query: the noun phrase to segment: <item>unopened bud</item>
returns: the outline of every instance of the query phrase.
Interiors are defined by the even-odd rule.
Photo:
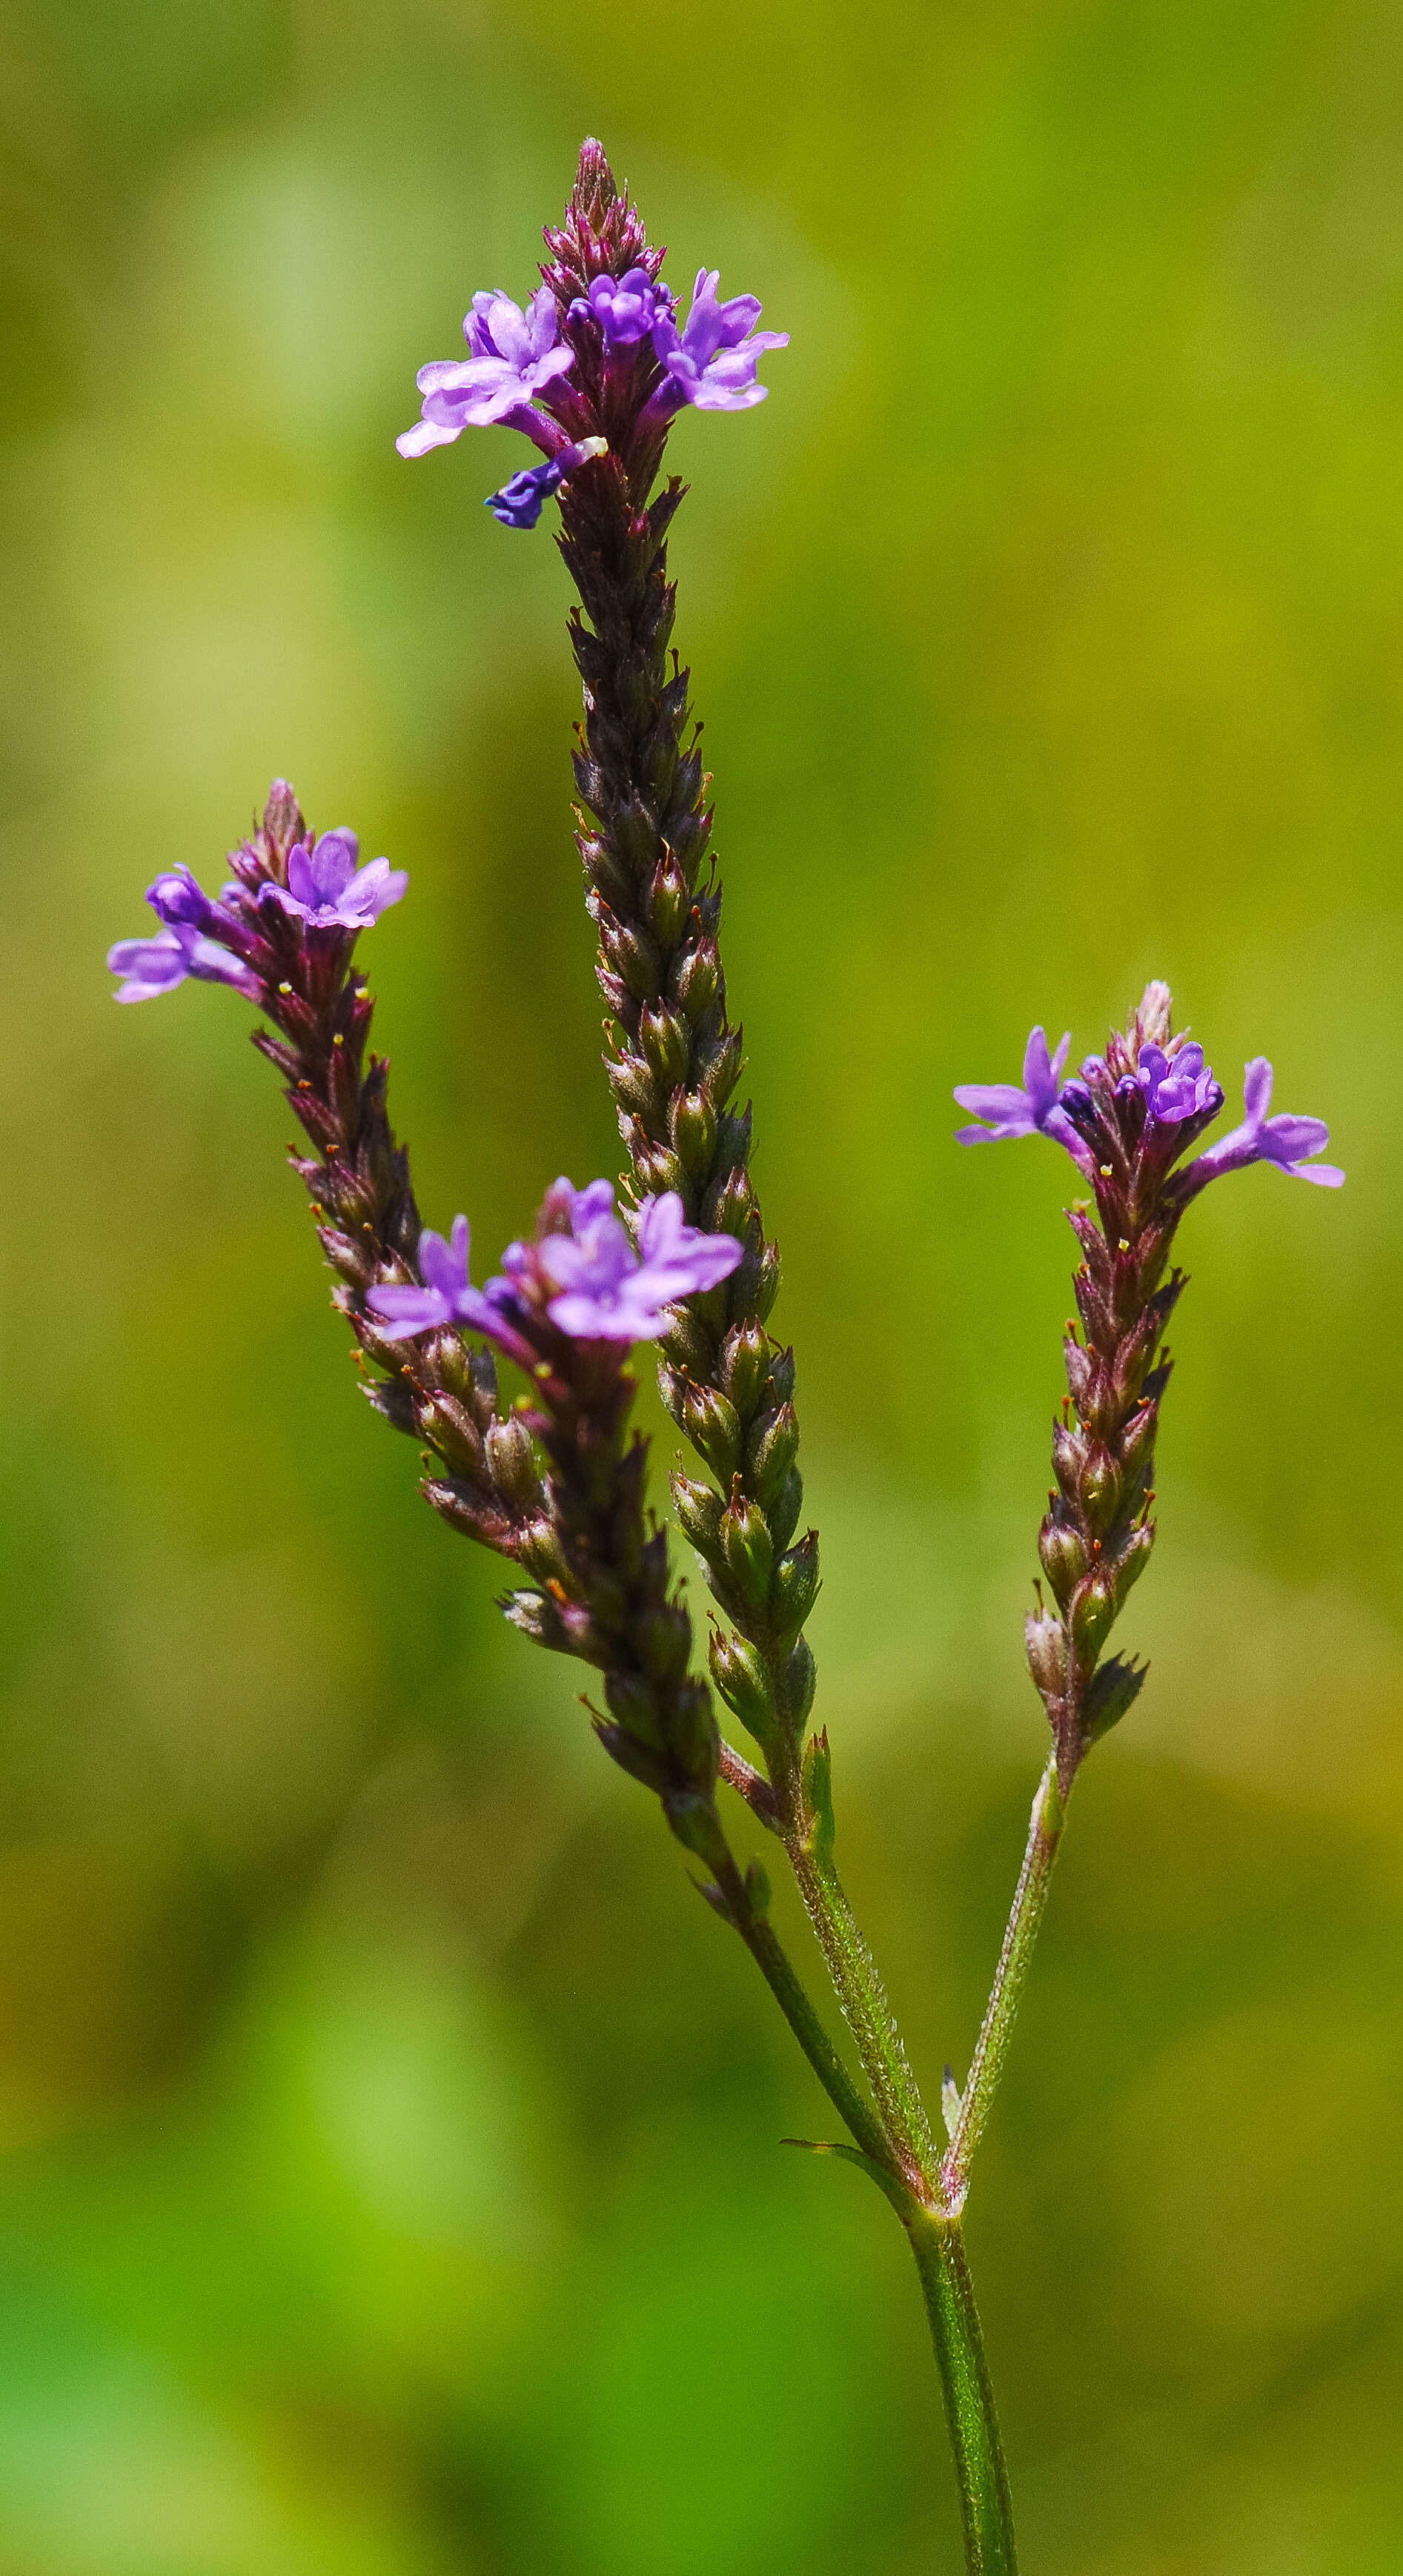
[[[728,1399],[713,1387],[687,1383],[682,1402],[682,1423],[687,1435],[723,1486],[729,1487],[740,1462],[741,1426],[735,1411]]]
[[[679,1090],[674,1093],[669,1114],[670,1133],[679,1160],[691,1179],[700,1182],[709,1175],[713,1163],[716,1129],[715,1114],[703,1090]]]
[[[729,1858],[729,1852],[711,1799],[692,1792],[669,1791],[662,1797],[663,1810],[670,1828],[679,1841],[716,1873],[724,1872]]]
[[[1027,1613],[1025,1620],[1025,1642],[1028,1664],[1036,1687],[1045,1700],[1057,1700],[1065,1695],[1067,1680],[1067,1637],[1062,1622],[1045,1609]]]
[[[659,1602],[640,1614],[634,1622],[633,1631],[639,1659],[644,1669],[655,1681],[675,1680],[685,1673],[690,1651],[690,1623],[684,1610],[671,1603]]]
[[[769,1349],[767,1337],[758,1322],[750,1321],[733,1327],[722,1346],[719,1371],[722,1385],[742,1421],[750,1421],[769,1374]]]
[[[686,1020],[694,1028],[701,1022],[716,1000],[720,982],[719,955],[714,941],[704,939],[686,949],[674,966],[671,980],[673,994]]]
[[[1099,1568],[1079,1586],[1072,1605],[1070,1620],[1071,1633],[1078,1656],[1085,1665],[1093,1662],[1112,1626],[1116,1613],[1115,1591],[1110,1575]]]
[[[771,1899],[771,1889],[768,1875],[758,1859],[753,1859],[748,1865],[745,1874],[745,1885],[752,1912],[756,1916],[762,1918],[768,1913]]]
[[[533,1443],[525,1424],[517,1414],[498,1420],[489,1426],[486,1436],[486,1450],[494,1482],[506,1499],[519,1507],[527,1507],[536,1495],[539,1479]]]
[[[723,1498],[713,1487],[675,1471],[671,1479],[671,1488],[678,1522],[684,1534],[706,1559],[711,1560],[719,1551]]]
[[[758,1506],[738,1489],[723,1513],[720,1525],[721,1550],[729,1577],[742,1602],[753,1617],[762,1617],[768,1609],[774,1565],[774,1544],[766,1518]]]
[[[655,870],[649,890],[649,903],[653,933],[664,953],[670,955],[675,945],[689,906],[690,896],[686,881],[672,854],[669,850]]]
[[[1146,1524],[1133,1532],[1112,1568],[1115,1584],[1116,1609],[1120,1608],[1148,1562],[1154,1541],[1154,1525]]]
[[[1079,1492],[1082,1509],[1093,1531],[1107,1529],[1114,1518],[1121,1494],[1121,1480],[1114,1461],[1105,1445],[1097,1440],[1088,1447],[1081,1470]]]
[[[1050,1515],[1043,1521],[1038,1540],[1039,1557],[1059,1605],[1065,1610],[1077,1585],[1087,1570],[1088,1558],[1084,1540],[1073,1524]]]
[[[747,1445],[746,1472],[752,1487],[767,1503],[781,1491],[795,1460],[799,1443],[799,1428],[792,1404],[785,1403],[776,1411],[761,1415],[753,1425]]]
[[[1148,1670],[1118,1656],[1110,1659],[1095,1674],[1081,1701],[1080,1716],[1083,1741],[1089,1744],[1108,1731],[1130,1709],[1142,1686]]]
[[[688,1072],[689,1050],[686,1025],[681,1016],[665,1005],[648,1004],[639,1015],[639,1037],[643,1052],[658,1081],[668,1090],[685,1081]]]
[[[820,1585],[818,1534],[811,1530],[799,1544],[783,1555],[775,1568],[771,1589],[771,1618],[779,1641],[786,1646],[797,1638],[811,1612]]]
[[[607,1674],[604,1685],[607,1704],[614,1719],[634,1740],[660,1751],[664,1748],[664,1735],[655,1685],[640,1673],[624,1671]]]
[[[717,1688],[729,1708],[762,1746],[773,1740],[777,1711],[766,1664],[756,1648],[746,1639],[718,1629],[713,1631],[709,1651],[710,1669]]]

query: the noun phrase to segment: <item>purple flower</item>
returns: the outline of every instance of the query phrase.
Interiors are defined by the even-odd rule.
[[[1061,1076],[1070,1044],[1070,1033],[1064,1035],[1054,1055],[1050,1056],[1043,1026],[1032,1029],[1025,1050],[1022,1087],[1009,1084],[956,1086],[953,1095],[958,1105],[973,1112],[979,1123],[957,1131],[957,1140],[965,1145],[1019,1138],[1038,1131],[1062,1144],[1082,1167],[1090,1167],[1087,1151],[1060,1107]]]
[[[653,347],[670,383],[653,401],[667,416],[688,404],[706,410],[733,411],[751,407],[766,399],[768,389],[756,381],[757,358],[767,350],[788,346],[789,335],[753,330],[762,308],[758,298],[745,294],[721,303],[716,294],[720,271],[698,270],[688,317],[680,335],[671,314],[660,315],[652,330]]]
[[[357,930],[374,925],[382,911],[401,899],[408,885],[407,872],[392,870],[383,856],[360,867],[358,835],[343,826],[318,836],[310,847],[298,842],[288,853],[288,885],[267,884],[261,889],[260,900],[276,904],[314,927]]]
[[[1271,1162],[1288,1175],[1331,1188],[1342,1186],[1346,1175],[1340,1168],[1322,1163],[1309,1168],[1309,1159],[1321,1153],[1330,1140],[1328,1126],[1316,1118],[1286,1114],[1269,1115],[1274,1071],[1265,1057],[1250,1059],[1245,1069],[1244,1100],[1247,1114],[1244,1122],[1188,1166],[1183,1178],[1189,1192],[1195,1192],[1222,1173],[1261,1161]]]
[[[549,1233],[535,1248],[536,1264],[552,1290],[546,1312],[558,1329],[578,1339],[638,1343],[667,1330],[667,1308],[681,1299],[720,1284],[743,1260],[743,1246],[734,1236],[707,1233],[686,1225],[681,1197],[674,1192],[646,1200],[639,1209],[636,1251],[621,1220],[613,1213],[611,1185],[602,1182],[575,1196],[572,1233]]]
[[[146,900],[166,926],[187,925],[217,939],[221,931],[233,926],[227,911],[231,899],[237,899],[241,889],[235,884],[226,884],[218,901],[205,894],[187,865],[181,863],[173,870],[160,875],[146,891]]]
[[[191,922],[176,919],[149,938],[118,941],[108,952],[107,967],[123,979],[112,998],[128,1004],[169,992],[188,979],[226,982],[255,1002],[261,999],[261,986],[250,970],[224,946],[201,933]]]
[[[582,462],[607,452],[607,441],[600,436],[568,445],[542,465],[518,472],[498,491],[488,496],[485,505],[502,525],[526,530],[537,525],[544,502]]]
[[[502,292],[475,294],[463,327],[471,355],[466,361],[433,361],[418,371],[416,382],[423,398],[421,420],[395,441],[401,455],[412,458],[457,439],[465,428],[501,422],[530,429],[540,417],[531,411],[532,398],[574,365],[573,351],[558,342],[558,312],[552,290],[543,286],[533,295],[524,311]]]
[[[659,322],[671,320],[673,301],[671,290],[660,281],[655,283],[643,266],[634,266],[618,279],[605,274],[591,280],[586,298],[576,298],[568,310],[571,321],[594,321],[600,326],[607,348],[632,346],[648,336]]]
[[[1206,1111],[1215,1114],[1222,1105],[1222,1090],[1204,1059],[1202,1046],[1192,1041],[1170,1055],[1153,1042],[1140,1045],[1134,1081],[1144,1093],[1150,1119],[1160,1124],[1176,1124]]]
[[[460,1214],[453,1221],[448,1239],[426,1228],[420,1235],[416,1255],[422,1284],[375,1287],[368,1292],[367,1304],[385,1339],[394,1340],[463,1323],[489,1330],[496,1310],[490,1293],[473,1289],[469,1282],[470,1232],[467,1216]]]

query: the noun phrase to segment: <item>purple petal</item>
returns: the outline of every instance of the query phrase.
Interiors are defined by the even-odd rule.
[[[447,1299],[434,1289],[414,1286],[373,1287],[367,1295],[367,1304],[385,1339],[407,1338],[429,1330],[446,1327],[454,1319]]]
[[[1024,1123],[1018,1132],[1028,1132],[1034,1123],[1028,1093],[1021,1087],[1008,1084],[989,1085],[960,1085],[952,1092],[956,1104],[980,1117],[996,1120],[1020,1120]]]
[[[428,1228],[421,1232],[417,1248],[417,1264],[426,1287],[447,1302],[468,1286],[469,1272],[470,1232],[466,1217],[460,1214],[453,1222],[449,1240]]]
[[[1264,1057],[1250,1059],[1245,1068],[1244,1087],[1244,1100],[1249,1120],[1254,1123],[1264,1122],[1270,1107],[1273,1085],[1273,1069],[1269,1060]]]
[[[1296,1177],[1328,1188],[1337,1188],[1344,1184],[1346,1176],[1343,1169],[1326,1164],[1307,1164],[1301,1162],[1276,1166],[1291,1177]]]

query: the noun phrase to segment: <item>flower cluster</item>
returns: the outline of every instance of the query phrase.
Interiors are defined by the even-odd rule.
[[[1218,1115],[1225,1096],[1199,1045],[1178,1034],[1163,1043],[1113,1040],[1106,1057],[1087,1057],[1076,1078],[1060,1081],[1070,1041],[1066,1035],[1052,1057],[1040,1025],[1031,1032],[1025,1052],[1022,1084],[958,1085],[953,1098],[980,1122],[957,1131],[957,1141],[965,1145],[1042,1133],[1061,1143],[1089,1180],[1095,1178],[1108,1152],[1116,1166],[1140,1156],[1161,1178]],[[1257,1056],[1244,1069],[1245,1121],[1176,1176],[1175,1191],[1180,1206],[1220,1174],[1260,1161],[1321,1186],[1339,1187],[1346,1176],[1335,1166],[1313,1162],[1330,1141],[1328,1127],[1316,1118],[1269,1113],[1273,1081],[1271,1062]],[[1168,1002],[1167,988],[1151,984],[1146,997],[1151,1010]]]
[[[617,272],[611,266],[589,276],[583,293],[561,294],[549,279],[520,307],[502,291],[474,293],[463,327],[470,355],[463,361],[431,361],[417,372],[422,417],[395,442],[403,457],[418,457],[457,440],[468,426],[504,425],[527,435],[547,461],[513,475],[485,504],[501,524],[520,529],[536,525],[544,502],[582,465],[615,448],[629,466],[636,452],[649,455],[653,466],[671,420],[684,408],[738,412],[764,401],[767,388],[756,379],[760,355],[788,345],[788,334],[756,330],[762,306],[752,294],[720,300],[718,270],[698,270],[688,314],[679,328],[675,297],[657,272],[660,254],[648,253]]]
[[[669,1309],[683,1299],[718,1285],[739,1265],[744,1249],[731,1235],[709,1234],[686,1224],[680,1198],[670,1193],[644,1202],[638,1213],[636,1249],[614,1207],[614,1184],[602,1179],[579,1191],[563,1176],[545,1195],[533,1243],[513,1242],[502,1256],[502,1273],[479,1290],[469,1283],[470,1231],[465,1215],[455,1218],[448,1240],[426,1228],[417,1245],[420,1284],[376,1287],[366,1301],[386,1340],[400,1339],[460,1324],[479,1330],[519,1358],[542,1318],[570,1339],[630,1346],[656,1338],[671,1325]]]
[[[267,1009],[271,989],[284,980],[276,971],[280,946],[272,916],[281,913],[306,933],[356,935],[402,898],[409,880],[382,856],[361,867],[357,834],[342,826],[317,837],[293,843],[278,874],[267,874],[246,850],[234,864],[243,866],[242,880],[227,883],[216,900],[205,893],[185,864],[156,878],[145,896],[163,927],[151,937],[118,941],[108,952],[108,968],[122,979],[113,998],[126,1004],[169,992],[188,979],[226,983]]]

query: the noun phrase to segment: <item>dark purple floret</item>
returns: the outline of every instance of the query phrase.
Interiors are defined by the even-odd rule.
[[[500,523],[516,529],[531,529],[538,523],[544,503],[581,463],[607,452],[607,442],[601,437],[567,444],[555,457],[538,466],[520,471],[496,492],[488,496],[485,505]]]

